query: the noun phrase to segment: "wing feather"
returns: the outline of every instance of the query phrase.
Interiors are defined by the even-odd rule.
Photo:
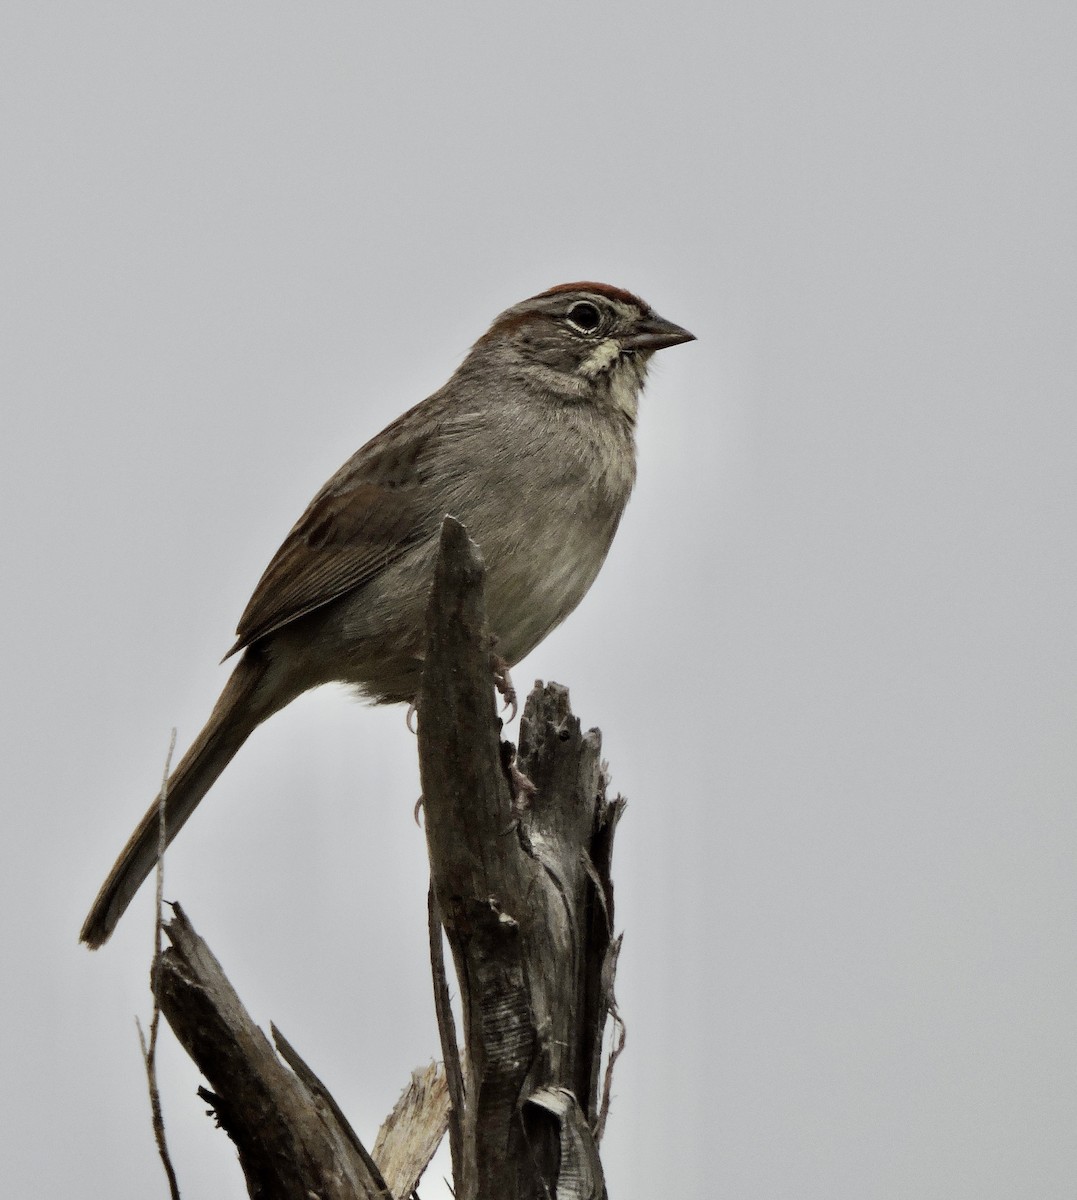
[[[408,412],[356,453],[325,485],[290,532],[264,572],[238,624],[237,641],[226,657],[364,584],[418,542],[431,536],[439,517],[433,506],[432,488],[425,486],[424,466],[438,428],[418,412],[430,403],[426,402]]]

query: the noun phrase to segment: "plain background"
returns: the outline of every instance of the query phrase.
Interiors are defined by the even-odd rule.
[[[226,678],[218,662],[259,573],[309,497],[354,448],[445,379],[499,310],[558,281],[593,277],[637,291],[700,339],[659,355],[641,411],[639,485],[604,573],[582,607],[515,674],[567,682],[583,723],[601,725],[616,787],[630,797],[616,864],[618,924],[627,933],[618,993],[629,1028],[604,1155],[611,1196],[1072,1198],[1077,1187],[1077,630],[1077,406],[1077,7],[1059,3],[422,4],[42,4],[7,1],[0,17],[0,260],[3,531],[2,1193],[12,1196],[163,1196],[132,1016],[146,1013],[152,906],[144,893],[107,948],[93,956],[74,944],[88,901],[157,786],[171,726],[185,749]],[[424,948],[425,863],[414,747],[401,710],[371,711],[331,688],[296,703],[253,738],[175,844],[167,878],[261,1023],[274,1019],[329,1085],[364,1137],[371,1137],[412,1070],[438,1053]],[[234,1155],[194,1094],[199,1078],[165,1034],[161,1066],[166,1118],[186,1198],[244,1194]]]

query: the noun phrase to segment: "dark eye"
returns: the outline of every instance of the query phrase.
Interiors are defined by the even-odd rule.
[[[587,333],[592,333],[598,328],[601,322],[601,315],[594,304],[583,300],[572,305],[566,315],[567,321],[581,331]]]

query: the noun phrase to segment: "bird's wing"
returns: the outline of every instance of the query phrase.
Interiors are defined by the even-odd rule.
[[[365,583],[419,542],[432,536],[439,519],[429,486],[425,486],[424,461],[438,430],[429,413],[424,418],[416,406],[357,452],[324,486],[291,531],[264,572],[239,622],[236,641],[226,658],[255,641]]]

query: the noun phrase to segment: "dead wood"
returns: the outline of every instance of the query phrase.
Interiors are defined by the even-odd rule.
[[[612,1005],[612,967],[615,961],[609,864],[613,833],[622,805],[606,801],[598,730],[582,732],[560,685],[535,686],[524,710],[517,767],[533,787],[514,785],[513,747],[499,739],[483,600],[481,554],[458,523],[447,517],[428,617],[428,638],[419,708],[419,747],[424,809],[435,897],[452,952],[461,993],[465,1045],[462,1155],[456,1193],[465,1200],[537,1200],[559,1195],[604,1196],[605,1192],[592,1131],[598,1122],[602,1037]],[[574,1176],[586,1189],[580,1192],[563,1173],[569,1141],[588,1170]]]

